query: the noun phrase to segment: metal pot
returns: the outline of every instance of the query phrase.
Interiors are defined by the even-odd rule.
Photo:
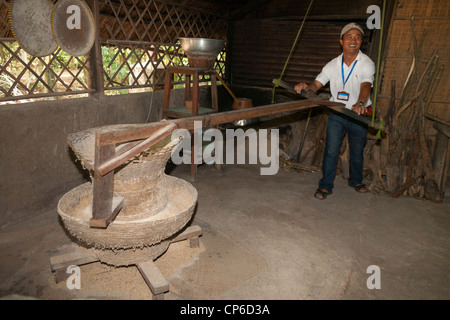
[[[190,67],[201,68],[212,68],[216,59],[218,55],[222,50],[224,46],[225,40],[216,39],[196,38],[184,38],[179,38],[181,46],[185,53],[188,58],[188,62]]]
[[[243,98],[235,98],[233,103],[232,105],[232,109],[238,110],[239,109],[244,109],[253,107],[253,104],[251,99]]]

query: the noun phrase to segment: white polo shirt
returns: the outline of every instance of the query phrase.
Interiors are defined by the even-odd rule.
[[[369,57],[360,51],[354,62],[348,67],[344,62],[343,66],[344,74],[344,79],[348,79],[344,86],[342,76],[342,64],[343,54],[332,60],[324,66],[320,74],[314,79],[324,85],[330,82],[330,86],[331,96],[330,101],[345,103],[347,109],[351,109],[354,104],[358,102],[361,82],[369,82],[373,86],[375,71],[375,64]],[[344,91],[349,94],[349,100],[347,101],[338,100],[337,96],[340,91]],[[370,96],[365,105],[365,106],[369,106],[371,103]],[[353,65],[354,65],[353,71],[351,72]],[[351,71],[350,77],[348,76]]]

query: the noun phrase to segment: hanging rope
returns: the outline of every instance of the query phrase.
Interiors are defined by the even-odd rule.
[[[288,57],[286,61],[280,76],[278,80],[280,81],[281,80],[283,76],[291,56],[295,49],[300,35],[305,21],[309,13],[311,7],[314,0],[311,0],[310,4],[304,17],[302,23],[298,32],[295,40]],[[272,95],[272,103],[274,103],[275,91],[277,85],[274,85]]]
[[[374,91],[373,107],[372,122],[372,126],[373,126],[375,118],[377,97],[378,93],[378,83],[380,66],[383,36],[384,19],[385,13],[386,0],[384,0],[383,3],[383,8],[381,20],[380,38],[378,52],[377,64],[376,75]],[[384,123],[382,120],[380,129],[375,136],[379,139],[381,138],[381,129]]]

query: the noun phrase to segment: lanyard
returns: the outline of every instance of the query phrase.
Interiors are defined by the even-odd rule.
[[[345,85],[349,78],[351,74],[352,73],[355,66],[358,61],[359,60],[355,60],[355,61],[350,71],[350,72],[345,80],[344,79],[344,57],[342,57],[342,63],[341,68],[342,72],[343,88],[344,89],[345,89]]]

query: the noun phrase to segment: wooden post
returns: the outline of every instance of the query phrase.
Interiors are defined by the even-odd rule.
[[[99,23],[100,17],[98,0],[88,0],[86,1],[92,12],[94,17],[95,25],[95,41],[91,52],[90,50],[88,68],[89,66],[90,83],[92,87],[95,91],[91,96],[99,97],[104,94],[103,66],[102,53],[100,41],[100,28]]]
[[[168,283],[154,263],[150,260],[143,262],[137,264],[137,267],[150,289],[152,293],[153,300],[164,300],[164,293],[169,292],[169,285]]]
[[[199,114],[199,74],[197,70],[195,70],[193,74],[192,93],[192,115],[196,116],[197,115]]]
[[[211,93],[212,109],[216,111],[217,113],[218,109],[218,100],[217,85],[217,81],[216,72],[214,71],[215,72],[210,74],[211,80]]]
[[[109,218],[112,213],[113,190],[114,184],[114,171],[111,171],[102,176],[98,169],[100,165],[114,157],[115,153],[115,144],[101,144],[100,141],[101,134],[97,133],[96,136],[95,155],[94,166],[93,189],[93,203],[92,220],[103,220]]]
[[[165,83],[164,88],[163,107],[163,118],[168,118],[165,116],[165,112],[169,109],[170,100],[170,96],[171,86],[172,85],[170,67],[168,67],[165,72],[166,72],[164,81]]]

